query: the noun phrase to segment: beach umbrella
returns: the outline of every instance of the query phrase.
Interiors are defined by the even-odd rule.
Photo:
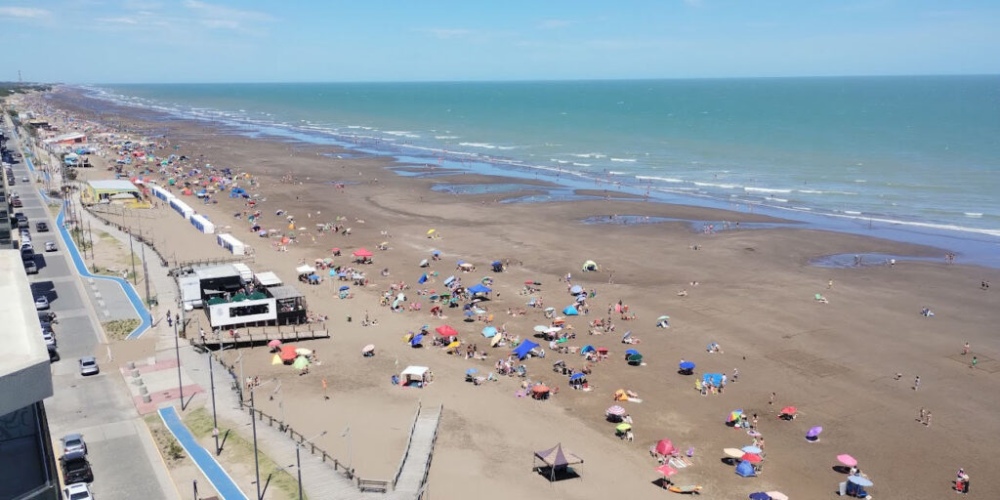
[[[659,317],[658,317],[656,321],[659,322],[668,320],[671,318],[667,315],[663,315]]]
[[[283,345],[281,349],[280,355],[282,362],[292,362],[295,358],[297,356],[296,351],[296,347],[293,345]]]
[[[312,350],[305,348],[297,348],[295,351],[296,354],[300,356],[308,356],[312,354]]]
[[[344,286],[339,287],[339,291],[346,291],[350,289],[351,288],[347,285],[342,285]]]
[[[668,464],[664,464],[656,468],[656,471],[662,475],[664,479],[672,476],[678,472],[677,470],[672,467]]]
[[[492,326],[488,326],[484,328],[483,328],[482,332],[483,336],[487,338],[491,338],[496,335],[497,335],[498,331],[496,327]]]
[[[795,415],[797,411],[797,408],[793,406],[787,406],[783,408],[782,409],[780,413],[784,415]]]
[[[756,446],[749,445],[751,446],[746,446],[740,449],[745,453],[758,454],[762,452],[761,448],[760,448]]]
[[[282,359],[281,361],[280,355],[276,354],[272,357],[271,365],[278,365],[282,364]]]
[[[429,263],[427,259],[423,259],[418,263],[419,267],[428,267],[429,265]]]
[[[370,251],[362,247],[355,251],[351,254],[355,257],[365,258],[372,257],[373,255],[374,254]]]
[[[760,463],[763,459],[759,454],[750,453],[746,453],[741,456],[741,460],[749,462],[752,464],[756,464]]]
[[[612,415],[620,417],[624,416],[626,414],[626,410],[620,406],[616,405],[609,407],[606,411],[606,415]]]
[[[434,256],[438,256],[442,253],[440,251],[436,250],[432,250],[431,253]]]
[[[540,384],[538,385],[537,385],[532,388],[532,392],[536,394],[544,394],[549,392],[551,390],[546,385]]]
[[[465,373],[467,376],[471,376],[476,374],[479,371],[475,368],[469,368],[471,369],[467,369]]]
[[[411,347],[415,347],[419,345],[421,345],[422,339],[423,341],[424,335],[422,334],[418,334],[413,337],[411,341],[410,340]]]
[[[823,429],[821,426],[815,426],[808,430],[807,435],[806,433],[807,438],[814,438],[812,439],[818,438],[821,433],[822,433]]]
[[[630,364],[640,364],[643,358],[644,357],[640,354],[634,354],[627,357],[627,362]]]
[[[873,486],[873,482],[869,479],[859,475],[853,475],[848,477],[848,481],[862,487],[869,487]]]
[[[638,351],[634,349],[629,349],[625,351],[626,356],[629,356],[639,354],[639,351]]]
[[[842,464],[847,466],[852,467],[856,466],[858,462],[855,458],[848,454],[841,454],[836,457],[838,461]]]
[[[533,329],[534,331],[538,333],[542,333],[546,331],[549,327],[545,325],[536,325]]]
[[[441,325],[434,330],[441,336],[446,337],[450,337],[457,336],[459,332],[452,327],[448,325]]]
[[[668,455],[672,454],[675,450],[673,443],[668,439],[661,439],[656,443],[655,448],[656,453],[663,455]]]
[[[452,342],[446,346],[446,349],[451,350],[449,349],[454,349],[460,346],[461,342],[457,340]]]
[[[741,450],[736,448],[726,448],[722,451],[726,456],[731,458],[738,459],[742,457],[746,453]]]
[[[623,342],[630,338],[632,335],[631,329],[622,336],[622,340]]]
[[[269,341],[267,345],[271,348],[276,348],[281,346],[282,344],[281,340],[277,339],[272,339],[274,340]]]
[[[554,327],[549,327],[544,330],[543,333],[550,334],[558,333],[558,332],[562,330],[562,327],[552,326]]]
[[[679,364],[679,370],[690,371],[695,369],[696,365],[694,362],[689,361],[684,361]]]
[[[770,496],[771,500],[789,500],[788,496],[778,491],[769,491],[765,493]]]
[[[569,378],[570,381],[574,381],[584,379],[586,378],[586,374],[585,374],[581,372],[577,372],[577,373],[572,374]]]
[[[576,295],[583,293],[584,289],[579,285],[575,285],[571,287],[570,292],[571,294]]]
[[[628,431],[632,429],[632,425],[627,423],[621,423],[616,426],[616,431],[620,432],[624,432]]]
[[[436,231],[436,229],[429,229],[426,234],[428,236],[429,236],[433,235]]]
[[[491,340],[491,347],[496,347],[500,342],[503,338],[503,336],[501,335],[495,335]]]
[[[364,354],[373,353],[375,349],[375,345],[373,344],[367,344],[362,350],[362,354]]]
[[[754,492],[749,495],[749,500],[772,500],[772,497],[768,494],[764,492]]]
[[[303,370],[308,367],[310,363],[308,359],[304,356],[298,356],[293,363],[293,368],[300,370]]]

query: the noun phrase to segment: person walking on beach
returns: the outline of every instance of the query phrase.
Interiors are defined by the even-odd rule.
[[[978,362],[978,360],[976,356],[973,356],[972,360],[970,364],[970,369],[974,369],[976,366]]]
[[[970,344],[967,340],[964,345],[962,354],[963,356],[968,354],[970,351]]]
[[[773,403],[774,403],[776,397],[776,393],[774,392],[772,392],[770,396],[769,403],[769,407],[773,407]]]
[[[913,390],[916,391],[919,389],[920,383],[920,375],[916,376],[913,387]]]
[[[919,411],[919,416],[917,420],[917,421],[922,423],[925,421],[926,415],[926,409],[922,406]]]
[[[734,383],[738,382],[739,372],[738,368],[734,368],[733,372],[732,381]]]
[[[932,414],[929,410],[926,415],[926,418],[924,424],[925,426],[930,427],[931,425]]]

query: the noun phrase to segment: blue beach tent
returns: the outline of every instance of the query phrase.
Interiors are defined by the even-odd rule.
[[[468,288],[468,291],[474,294],[486,294],[491,293],[492,290],[488,287],[479,283]]]
[[[565,307],[562,311],[564,315],[569,316],[575,316],[579,314],[577,308],[573,305],[572,305]]]
[[[747,461],[743,460],[736,466],[735,470],[736,474],[742,477],[755,477],[756,473],[751,463]]]
[[[525,340],[514,349],[513,352],[518,358],[523,360],[530,352],[532,350],[540,346],[538,344],[528,340]]]
[[[418,283],[421,284],[425,283],[428,279],[428,278],[425,272],[424,274],[422,274],[418,280]]]
[[[713,385],[717,387],[721,385],[722,381],[722,374],[716,373],[707,373],[703,375],[703,383],[709,383],[709,382]]]

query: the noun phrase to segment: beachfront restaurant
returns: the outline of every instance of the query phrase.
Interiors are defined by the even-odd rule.
[[[81,200],[84,205],[103,204],[120,204],[135,208],[146,204],[142,203],[142,196],[140,190],[131,182],[127,180],[93,180],[88,182],[81,195]]]
[[[210,266],[194,268],[191,273],[198,278],[203,303],[207,304],[209,300],[215,297],[225,297],[227,294],[231,296],[239,292],[244,286],[241,274],[239,270],[231,264],[224,264],[222,265]]]
[[[269,287],[265,289],[266,293],[275,299],[277,304],[277,320],[279,325],[296,324],[303,324],[307,322],[307,305],[304,295],[295,288],[287,285]]]

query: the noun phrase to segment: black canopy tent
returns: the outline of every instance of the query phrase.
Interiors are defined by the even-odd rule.
[[[535,452],[534,456],[533,465],[536,470],[540,472],[547,466],[549,469],[550,481],[555,481],[556,470],[564,470],[573,465],[581,464],[585,461],[578,456],[567,450],[564,450],[560,443],[549,449]],[[543,462],[543,466],[537,466],[535,460]]]

